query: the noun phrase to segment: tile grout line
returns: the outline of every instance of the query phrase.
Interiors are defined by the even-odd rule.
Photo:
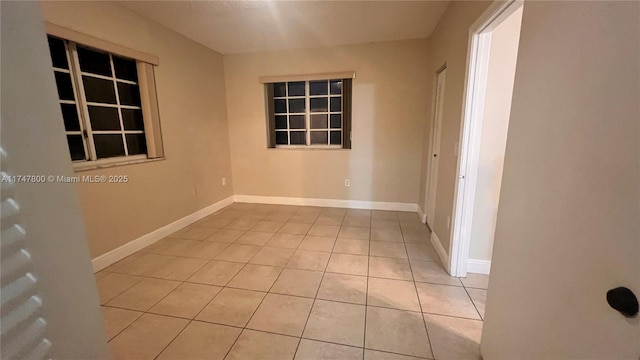
[[[238,276],[240,272],[244,270],[257,255],[257,253],[252,256],[248,262],[230,261],[234,263],[242,263],[243,265],[241,269],[223,286],[188,281],[192,276],[202,270],[205,266],[213,261],[223,261],[230,262],[226,260],[211,259],[193,258],[189,256],[171,255],[160,253],[160,255],[175,257],[168,263],[172,263],[181,258],[189,258],[193,259],[206,260],[206,262],[199,267],[189,276],[184,280],[179,280],[162,278],[158,278],[148,275],[134,275],[123,273],[122,274],[130,276],[134,276],[143,278],[110,299],[109,302],[123,293],[127,291],[146,278],[177,282],[180,282],[176,287],[156,302],[146,311],[141,311],[142,315],[138,316],[132,323],[136,321],[145,314],[151,314],[161,316],[165,316],[187,320],[188,322],[185,326],[163,349],[158,356],[165,352],[168,347],[177,339],[192,322],[196,321],[206,323],[217,324],[217,323],[204,320],[198,320],[196,319],[203,310],[226,288],[235,289],[227,285]],[[178,316],[167,315],[151,312],[151,309],[161,302],[175,291],[179,287],[185,284],[202,284],[208,286],[215,286],[221,288],[212,299],[205,305],[200,310],[193,318],[185,318]],[[367,260],[367,284],[365,302],[365,341],[366,339],[366,310],[368,307],[368,284],[370,275],[369,270],[371,254],[371,241],[372,219],[373,212],[369,210],[369,233],[368,242],[369,246]],[[339,233],[333,243],[332,249],[329,253],[329,259],[325,265],[320,284],[316,290],[311,309],[308,316],[303,329],[303,334],[309,320],[311,312],[316,303],[321,285],[325,277],[326,273],[334,273],[327,271],[331,256],[335,253],[335,249]],[[211,242],[225,244],[225,247],[218,252],[216,256],[223,252],[247,233],[252,229],[245,230],[243,229],[244,232],[237,237],[232,243],[225,243],[207,240],[208,238],[197,240],[199,239],[190,239],[174,237],[170,239],[197,241],[200,243]],[[264,297],[245,325],[241,330],[247,329],[248,324],[264,301],[265,298],[270,294],[279,294],[271,290],[286,268],[286,265],[280,269],[277,277],[266,292]],[[322,210],[315,217],[314,222],[310,224],[309,228],[303,236],[303,241],[315,225],[328,225],[326,224],[319,224],[317,223],[322,214]],[[268,247],[267,244],[286,224],[292,217],[297,215],[288,216],[288,220],[284,222],[285,225],[281,225],[279,229],[263,244],[259,245],[261,249]],[[335,343],[330,341],[311,339],[311,340],[358,348],[363,348],[363,353],[367,346],[357,347],[350,345]],[[262,218],[262,220],[252,218],[248,220],[257,222],[251,228],[258,226],[261,221],[265,221],[269,218]],[[106,303],[102,306],[138,312],[141,312],[138,310],[133,310],[109,305]],[[343,226],[347,218],[348,208],[343,213],[341,227]],[[114,339],[127,329],[132,324],[129,324],[111,338]],[[296,350],[296,354],[303,336],[304,335],[301,333]],[[308,297],[286,294],[280,294],[286,296],[290,296],[304,298]],[[403,245],[408,256],[408,251],[406,247],[406,243],[403,236]],[[302,240],[294,250],[295,251],[299,250],[302,243]],[[238,337],[227,353],[228,354],[238,340],[239,336]],[[332,301],[339,303],[352,304],[352,303],[340,301]],[[251,329],[252,330],[268,333],[272,332],[267,331]],[[217,229],[215,233],[210,236],[212,236],[224,229]],[[141,248],[140,252],[145,253],[150,253]],[[220,324],[218,325],[236,327],[232,325]],[[239,289],[251,291],[255,291],[256,290],[237,288]],[[108,271],[104,271],[108,273],[120,273],[118,272]],[[402,228],[400,225],[400,230],[402,234]],[[295,337],[296,336],[284,335],[285,336]],[[284,334],[272,333],[275,334],[282,335]],[[240,220],[239,216],[236,220]],[[415,278],[414,280],[414,288],[415,286]],[[278,247],[270,247],[273,248],[280,248]],[[264,231],[263,232],[272,233],[270,232]],[[275,266],[268,265],[268,266],[275,267]],[[413,277],[413,270],[412,272],[412,279]],[[339,271],[338,274],[342,274]],[[262,292],[261,290],[256,292]],[[308,214],[304,216],[309,216]],[[282,222],[281,220],[277,222]]]
[[[332,252],[330,254],[326,264],[319,284],[313,299],[310,310],[300,335],[300,340],[299,340],[293,355],[294,360],[299,350],[299,347],[302,341],[302,338],[306,329],[309,320],[314,308],[320,288],[324,279],[327,269],[331,259],[331,255],[333,254],[333,250],[337,241],[338,233],[335,240],[332,248]],[[316,220],[312,225],[307,233],[309,232],[317,220],[317,217]],[[343,220],[341,224],[345,221],[343,216]],[[318,217],[319,218],[320,214]]]
[[[412,264],[409,258],[409,254],[406,246],[406,242],[402,242],[404,247],[407,255],[407,261],[409,264],[410,269],[413,282],[414,289],[420,310],[422,321],[429,344],[429,348],[432,359],[436,359],[433,349],[432,342],[430,338],[429,332],[424,315],[424,309],[422,308],[422,304],[417,287],[416,283]],[[401,226],[401,231],[404,241],[404,232]]]
[[[363,344],[363,350],[362,359],[365,360],[366,344],[366,339],[367,323],[368,311],[369,305],[368,305],[369,285],[370,271],[371,245],[371,230],[372,220],[370,217],[369,222],[369,235],[368,244],[367,267],[366,287],[365,292],[365,316],[364,321]]]

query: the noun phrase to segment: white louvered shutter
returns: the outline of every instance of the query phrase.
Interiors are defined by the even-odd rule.
[[[50,351],[52,344],[46,337],[47,322],[42,313],[42,304],[43,300],[38,290],[38,279],[32,268],[31,255],[25,245],[25,240],[28,235],[28,230],[23,226],[16,188],[10,181],[12,174],[5,171],[7,163],[7,157],[5,151],[0,148],[0,153],[3,170],[1,174],[3,180],[0,188],[1,200],[0,275],[1,279],[0,298],[0,326],[1,330],[0,343],[0,358],[5,359],[42,359],[49,358]]]

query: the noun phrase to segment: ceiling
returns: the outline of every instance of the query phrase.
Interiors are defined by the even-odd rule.
[[[262,0],[258,1],[118,1],[121,5],[145,17],[155,21],[187,37],[223,54],[229,54],[362,43],[424,38],[428,37],[436,26],[450,1],[286,1]]]

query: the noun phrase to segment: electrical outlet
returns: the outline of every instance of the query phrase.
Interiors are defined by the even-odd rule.
[[[344,186],[346,187],[350,187],[350,181],[349,179],[345,179],[344,182]]]
[[[450,229],[451,225],[451,216],[447,216],[447,229]]]
[[[226,185],[227,182],[225,177],[223,177],[221,181],[223,186],[227,186]]]

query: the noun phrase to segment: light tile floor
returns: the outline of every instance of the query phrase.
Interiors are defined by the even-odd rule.
[[[471,274],[465,279],[451,278],[443,269],[429,240],[429,230],[414,213],[236,203],[187,227],[96,274],[97,282],[112,356],[116,359],[308,359],[478,359],[488,276]]]

